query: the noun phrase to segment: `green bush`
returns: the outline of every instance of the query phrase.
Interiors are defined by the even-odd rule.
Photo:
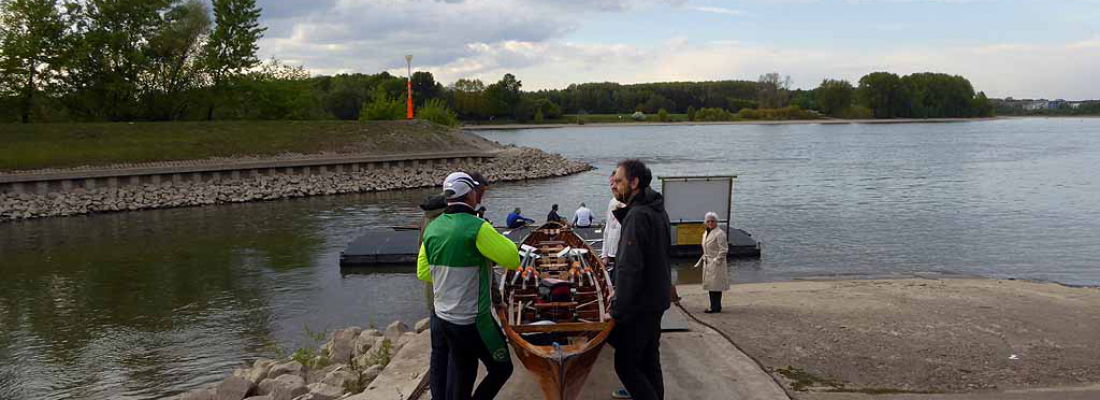
[[[658,120],[661,122],[670,122],[671,120],[669,113],[664,108],[660,108],[658,112]]]
[[[847,119],[870,119],[874,118],[873,111],[867,107],[861,106],[852,106],[847,108],[841,112],[841,117]]]
[[[717,121],[730,121],[735,120],[735,116],[722,108],[703,108],[695,112],[695,121],[706,121],[710,122]]]
[[[686,111],[688,121],[694,121],[696,117],[696,110],[693,106],[689,106]]]
[[[372,95],[372,99],[369,103],[365,103],[361,109],[359,116],[359,121],[392,120],[399,120],[406,117],[406,111],[401,101],[397,99],[390,99],[386,93],[385,89],[379,84]]]
[[[456,113],[449,109],[446,104],[442,99],[432,99],[425,103],[417,112],[416,118],[425,120],[445,126],[454,127],[458,125],[458,119]]]
[[[544,122],[545,118],[543,113],[541,109],[539,109],[535,112],[534,119],[535,123],[540,123]]]

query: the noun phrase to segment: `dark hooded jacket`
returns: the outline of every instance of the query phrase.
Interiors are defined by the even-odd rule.
[[[612,306],[611,315],[617,321],[628,321],[642,313],[662,313],[670,307],[670,295],[671,277],[669,255],[671,244],[669,219],[664,207],[663,196],[648,187],[634,197],[626,207],[612,211],[621,224],[621,232],[615,268],[615,300]]]

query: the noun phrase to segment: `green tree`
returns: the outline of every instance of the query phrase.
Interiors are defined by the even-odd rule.
[[[404,118],[406,110],[401,101],[389,97],[385,89],[381,85],[376,87],[372,95],[372,101],[363,106],[359,118],[361,121],[374,120],[398,120]]]
[[[688,121],[694,121],[696,117],[696,109],[692,106],[688,106],[687,110],[686,112]]]
[[[536,109],[535,115],[534,116],[534,120],[536,123],[540,123],[544,122],[545,118],[543,113],[541,109]]]
[[[204,62],[206,70],[209,75],[213,92],[208,104],[207,120],[213,120],[217,99],[224,93],[226,84],[258,64],[260,60],[256,57],[257,43],[267,28],[259,26],[258,21],[262,11],[256,4],[255,0],[213,0],[215,27],[204,49]]]
[[[732,98],[728,98],[727,101],[729,112],[736,113],[743,109],[755,109],[759,107],[755,101]]]
[[[428,101],[421,107],[417,111],[417,118],[433,122],[442,125],[450,127],[454,127],[458,125],[458,120],[456,114],[448,108],[445,102],[441,99],[433,99]]]
[[[413,73],[411,82],[412,86],[414,103],[418,107],[430,100],[440,98],[444,88],[434,80],[434,76],[429,72],[419,71]]]
[[[52,85],[56,84],[65,62],[65,52],[71,40],[70,20],[77,7],[69,2],[63,4],[56,0],[5,0],[0,3],[0,85],[8,88],[9,94],[19,97],[18,106],[21,123],[29,123],[37,94]]]
[[[834,117],[840,117],[848,108],[852,106],[855,95],[855,89],[852,84],[844,80],[839,80],[825,79],[815,91],[816,102],[821,112]]]
[[[859,81],[857,95],[861,104],[871,109],[875,118],[893,118],[899,115],[904,106],[904,90],[900,78],[895,74],[887,72],[875,72],[864,76]]]
[[[671,118],[668,112],[668,111],[663,108],[660,108],[658,112],[658,120],[661,122],[670,122]]]
[[[211,24],[210,11],[206,3],[199,0],[189,0],[184,3],[178,4],[165,14],[161,27],[150,40],[148,54],[151,59],[150,81],[144,101],[150,119],[159,120],[176,120],[185,112],[189,99],[183,95],[186,91],[198,89],[202,83],[202,70],[201,53],[203,49],[203,39],[209,34]]]
[[[511,116],[518,120],[520,116],[516,112],[520,103],[522,82],[516,79],[514,75],[507,72],[498,83],[490,84],[484,91],[487,102],[489,116]]]
[[[141,114],[141,94],[150,87],[153,59],[150,55],[150,42],[162,26],[164,16],[169,10],[172,0],[87,0],[82,3],[81,13],[75,28],[79,35],[72,53],[68,70],[65,76],[66,84],[74,91],[67,101],[74,113],[86,115],[96,119],[104,118],[113,121],[133,120]]]
[[[761,108],[779,108],[786,107],[789,103],[789,92],[791,81],[789,76],[781,78],[779,74],[774,72],[766,74],[760,76],[757,83],[757,95],[758,103]]]
[[[453,104],[456,111],[461,117],[471,119],[481,119],[488,116],[488,110],[487,103],[484,92],[486,86],[479,80],[459,79],[450,87],[450,91],[453,97]]]

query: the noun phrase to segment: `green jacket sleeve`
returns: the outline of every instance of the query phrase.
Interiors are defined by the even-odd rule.
[[[422,242],[419,251],[417,261],[417,278],[420,280],[431,283],[432,279],[430,268],[428,261],[425,247]]]
[[[481,225],[476,238],[476,245],[480,253],[497,264],[509,269],[514,270],[518,268],[520,262],[518,250],[514,242],[513,242],[495,230],[490,224],[486,222]]]

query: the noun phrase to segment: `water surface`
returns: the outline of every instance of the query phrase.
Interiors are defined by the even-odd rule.
[[[570,177],[494,185],[486,202],[492,220],[501,222],[512,207],[522,207],[527,215],[543,221],[551,203],[559,203],[565,216],[582,201],[602,216],[609,198],[605,177],[617,160],[629,156],[647,160],[657,175],[737,174],[732,222],[766,243],[763,258],[730,263],[735,282],[780,280],[812,276],[874,276],[933,271],[993,277],[1048,280],[1073,285],[1100,285],[1100,123],[1100,119],[1013,119],[952,124],[604,127],[482,132],[488,139],[546,149],[594,164],[599,169]],[[142,399],[163,397],[216,380],[243,361],[308,344],[303,329],[324,330],[354,325],[383,326],[396,318],[411,322],[426,316],[425,292],[408,267],[375,272],[338,269],[338,252],[362,230],[413,224],[419,219],[418,201],[431,190],[395,192],[48,219],[0,224],[0,361],[0,399]],[[679,281],[698,281],[698,270],[678,271]]]

